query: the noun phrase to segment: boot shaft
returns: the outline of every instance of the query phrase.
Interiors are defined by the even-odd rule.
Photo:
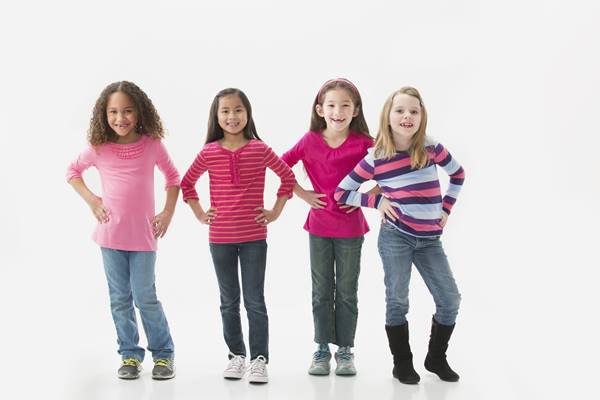
[[[430,354],[440,356],[445,355],[448,347],[448,343],[454,330],[455,324],[451,325],[444,325],[440,324],[432,317],[432,322],[430,338],[429,345],[428,349]]]
[[[392,326],[386,325],[385,327],[388,339],[390,350],[395,360],[406,359],[412,359],[412,353],[410,347],[409,340],[409,336],[408,321],[404,325]]]

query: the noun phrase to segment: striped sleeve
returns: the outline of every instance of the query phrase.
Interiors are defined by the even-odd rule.
[[[359,162],[355,168],[340,182],[334,194],[334,199],[340,203],[348,204],[354,206],[358,206],[374,208],[378,208],[382,198],[382,194],[368,194],[358,192],[359,187],[366,181],[373,179],[374,175],[374,159],[372,151],[369,151],[366,157]]]
[[[195,189],[195,185],[200,176],[208,169],[208,167],[202,150],[197,156],[192,164],[187,171],[183,178],[181,182],[181,188],[183,195],[183,201],[187,202],[188,200],[193,199],[199,200],[198,194]]]
[[[67,182],[75,178],[82,178],[82,173],[90,167],[95,165],[97,152],[96,154],[94,147],[90,146],[82,152],[67,168],[66,177]]]
[[[159,169],[163,174],[165,178],[165,189],[173,186],[178,187],[180,184],[180,178],[178,170],[177,170],[162,141],[159,141],[157,147],[157,159],[156,163]]]
[[[277,197],[281,197],[285,196],[291,198],[293,194],[293,189],[296,183],[294,174],[289,166],[276,155],[270,147],[265,146],[265,156],[264,161],[266,166],[272,170],[276,174],[280,177],[281,183],[277,192]]]
[[[438,143],[434,150],[435,152],[434,162],[442,167],[449,176],[450,177],[450,181],[447,192],[445,194],[442,201],[442,209],[449,215],[457,199],[459,193],[464,181],[465,175],[463,167],[456,161],[442,144]]]

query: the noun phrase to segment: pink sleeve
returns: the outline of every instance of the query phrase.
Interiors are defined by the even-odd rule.
[[[285,162],[289,167],[293,167],[296,163],[304,158],[304,145],[306,134],[289,150],[281,156],[281,160]]]
[[[181,182],[181,188],[183,195],[183,200],[187,202],[187,200],[192,199],[199,199],[198,195],[195,189],[195,185],[200,176],[208,169],[206,162],[203,155],[203,151],[200,151],[192,164],[187,171],[183,178]]]
[[[171,187],[180,185],[180,178],[179,174],[170,157],[162,141],[158,141],[157,158],[156,163],[159,169],[163,174],[165,178],[165,189]]]
[[[295,177],[290,167],[275,154],[271,148],[265,145],[265,165],[276,173],[281,178],[281,183],[277,193],[277,197],[281,197],[286,196],[291,199],[293,193],[293,189],[296,183]]]
[[[66,174],[66,178],[67,182],[74,178],[82,178],[82,173],[90,167],[95,165],[96,159],[97,154],[95,149],[91,146],[89,146],[68,166]]]

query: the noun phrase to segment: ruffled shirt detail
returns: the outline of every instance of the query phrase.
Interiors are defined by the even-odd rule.
[[[108,143],[108,146],[113,153],[120,159],[134,159],[138,158],[143,154],[144,148],[144,142],[145,136],[141,136],[140,139],[133,143],[125,144],[112,143]]]

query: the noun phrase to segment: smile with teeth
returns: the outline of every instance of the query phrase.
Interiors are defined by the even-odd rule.
[[[409,122],[403,122],[405,123],[401,123],[400,126],[404,128],[412,128],[413,126],[413,124]]]
[[[345,121],[345,119],[343,118],[331,118],[331,121],[337,123],[341,123]]]

